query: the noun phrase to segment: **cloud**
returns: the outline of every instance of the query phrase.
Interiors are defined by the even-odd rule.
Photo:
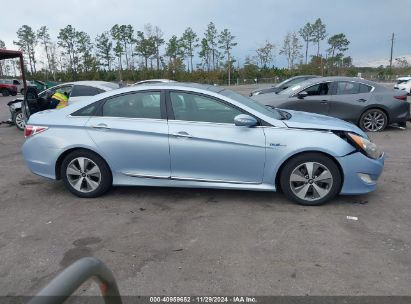
[[[351,43],[347,54],[355,58],[385,58],[389,53],[391,32],[399,34],[395,45],[396,53],[407,54],[411,52],[410,43],[411,37],[407,37],[409,14],[411,10],[411,0],[398,0],[394,3],[383,0],[349,0],[341,1],[319,0],[296,0],[292,2],[285,0],[140,0],[68,0],[64,1],[38,0],[19,0],[19,14],[3,14],[0,20],[0,39],[4,40],[9,48],[15,48],[12,41],[16,39],[16,30],[25,23],[36,29],[43,25],[49,26],[52,38],[56,41],[59,30],[69,24],[80,30],[85,31],[93,37],[109,29],[115,24],[130,24],[142,31],[144,24],[149,23],[159,26],[163,31],[167,40],[174,34],[180,35],[188,25],[202,37],[208,22],[213,21],[219,30],[227,28],[236,36],[238,45],[234,50],[234,55],[242,63],[245,57],[255,55],[255,50],[267,40],[276,44],[276,65],[285,66],[285,58],[278,54],[284,35],[290,31],[296,31],[308,22],[312,22],[317,18],[322,18],[329,34],[345,33]],[[321,43],[321,50],[324,54],[326,47],[326,40]],[[310,45],[310,54],[315,53],[315,47]]]

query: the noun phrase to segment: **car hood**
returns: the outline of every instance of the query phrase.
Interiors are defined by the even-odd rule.
[[[256,96],[260,94],[275,93],[280,91],[280,89],[276,87],[268,87],[270,88],[257,89],[253,91],[252,92],[253,95],[258,92],[259,94],[256,95]]]
[[[365,138],[369,137],[359,128],[353,124],[340,119],[323,115],[305,112],[289,110],[284,110],[280,109],[292,115],[289,120],[282,120],[289,128],[310,129],[321,130],[344,131],[351,132],[355,133]]]
[[[261,94],[252,96],[251,99],[252,99],[259,103],[263,105],[269,105],[275,107],[281,107],[282,104],[288,101],[289,96],[287,95],[272,93],[267,93],[265,94]]]

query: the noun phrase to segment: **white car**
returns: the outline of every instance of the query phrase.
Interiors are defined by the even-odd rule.
[[[146,84],[150,84],[167,83],[175,82],[177,81],[166,79],[148,79],[150,80],[145,80],[134,83],[132,86]]]
[[[38,97],[46,100],[49,98],[58,90],[65,93],[69,97],[68,104],[81,100],[89,96],[93,96],[98,94],[116,89],[120,87],[119,85],[114,83],[101,81],[79,81],[75,82],[72,82],[61,84],[40,92]],[[25,124],[23,117],[21,106],[21,99],[18,99],[8,103],[9,108],[11,113],[11,120],[16,126],[20,130],[24,130]]]
[[[396,84],[394,85],[394,89],[404,90],[405,91],[409,94],[411,95],[411,77],[409,76],[407,77],[399,77],[397,80]]]

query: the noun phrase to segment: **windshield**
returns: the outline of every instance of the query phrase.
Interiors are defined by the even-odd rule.
[[[249,98],[243,96],[230,90],[224,90],[218,93],[222,94],[224,96],[228,97],[256,111],[260,112],[260,113],[278,120],[283,119],[283,115],[281,115],[279,111],[275,109],[270,109],[260,104]]]

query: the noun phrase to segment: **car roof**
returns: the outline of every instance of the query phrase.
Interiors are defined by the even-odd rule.
[[[148,80],[143,80],[135,83],[132,85],[138,85],[148,83],[166,83],[175,82],[177,81],[166,79],[146,79]]]
[[[317,78],[312,78],[305,81],[304,83],[316,83],[321,82],[347,81],[351,82],[351,81],[363,83],[374,87],[379,84],[372,81],[364,79],[365,78],[355,77],[335,76],[329,76],[325,77]]]
[[[294,76],[288,79],[293,79],[304,78],[308,77],[313,78],[318,78],[323,76],[320,75],[296,75],[298,76]]]
[[[157,87],[163,89],[169,89],[184,90],[188,88],[203,90],[212,91],[210,92],[218,93],[224,90],[224,88],[217,86],[213,85],[203,84],[188,82],[167,82],[165,83],[145,83],[138,86],[140,88],[146,87],[151,88]]]
[[[411,76],[406,76],[402,77],[398,77],[397,80],[410,80],[411,78]]]
[[[120,88],[120,87],[118,84],[110,82],[100,81],[78,81],[74,82],[70,82],[59,84],[62,85],[81,85],[94,87],[102,89],[105,91],[108,91]]]

